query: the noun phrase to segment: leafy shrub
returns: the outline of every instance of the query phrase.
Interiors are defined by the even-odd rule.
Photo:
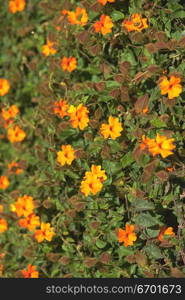
[[[0,185],[0,276],[5,277],[152,277],[185,277],[184,231],[185,166],[184,161],[185,154],[184,149],[185,124],[184,120],[185,22],[184,2],[179,0],[134,0],[112,1],[36,0],[26,2],[26,7],[20,0],[21,11],[12,12],[8,2],[1,1],[1,20],[0,31],[1,35],[0,78],[1,121],[0,134],[1,141],[0,154],[1,173]]]

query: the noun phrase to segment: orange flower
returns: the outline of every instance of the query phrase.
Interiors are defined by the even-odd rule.
[[[20,126],[15,125],[17,126],[15,126],[8,128],[7,134],[8,132],[8,138],[11,143],[20,142],[24,140],[26,136],[26,133],[20,128],[18,127]]]
[[[37,278],[39,277],[39,273],[36,269],[36,266],[31,266],[33,265],[29,264],[28,263],[27,270],[25,269],[21,270],[21,272],[24,278]]]
[[[134,245],[133,244],[133,242],[137,240],[137,237],[134,231],[135,231],[135,226],[133,225],[126,224],[125,230],[121,229],[118,230],[118,237],[119,243],[122,243],[123,242],[125,247],[130,246]]]
[[[168,167],[165,169],[169,172],[173,172],[175,170],[174,167]]]
[[[141,14],[139,14],[135,13],[137,14],[132,14],[130,18],[129,19],[125,19],[122,24],[129,32],[132,31],[136,31],[141,32],[143,29],[148,28],[147,19],[148,18],[142,18]]]
[[[1,233],[5,232],[8,228],[8,224],[6,220],[4,219],[0,219],[0,233]]]
[[[145,107],[142,111],[143,114],[147,114],[149,110],[148,107]]]
[[[114,0],[99,0],[97,1],[103,5],[105,5],[109,2],[110,3],[114,3],[116,1]]]
[[[161,229],[159,233],[157,238],[159,241],[163,241],[164,240],[164,236],[166,235],[175,236],[175,233],[173,231],[173,227],[165,227],[161,228]]]
[[[61,147],[62,151],[57,152],[57,162],[59,162],[63,167],[66,164],[71,165],[72,162],[75,158],[75,150],[70,146],[72,145],[62,145]]]
[[[71,11],[63,10],[62,13],[64,15],[68,15],[68,20],[71,24],[75,25],[79,25],[84,26],[87,24],[88,20],[88,15],[85,9],[81,8],[82,7],[78,7],[77,6],[76,11]]]
[[[96,33],[100,32],[104,35],[105,35],[112,32],[112,29],[113,25],[112,21],[110,17],[103,14],[102,16],[101,14],[100,21],[97,21],[93,26],[95,30]]]
[[[142,144],[141,142],[140,147],[142,150],[146,148],[146,146],[147,148],[149,144],[152,145],[150,144],[155,143],[155,140],[153,139],[151,139],[147,137],[144,135],[142,137]]]
[[[0,213],[2,213],[4,209],[3,205],[0,204]]]
[[[6,121],[10,119],[12,119],[16,117],[19,112],[19,110],[17,106],[15,105],[11,105],[13,106],[10,106],[8,110],[5,110],[3,107],[1,114],[3,119]]]
[[[26,1],[24,0],[12,0],[10,1],[9,2],[9,11],[14,14],[15,13],[19,11],[19,12],[24,10],[26,5]]]
[[[85,175],[82,182],[81,183],[81,192],[87,196],[91,193],[94,195],[101,191],[101,190],[103,186],[102,182],[106,180],[107,178],[107,177],[104,170],[101,170],[101,166],[92,165],[91,167],[91,171],[89,171],[85,172]]]
[[[10,86],[10,84],[8,80],[3,78],[0,78],[0,96],[4,96],[5,95],[9,92]]]
[[[0,176],[0,189],[4,189],[8,188],[8,187],[10,184],[10,182],[7,176]]]
[[[49,41],[48,39],[46,44],[42,46],[42,54],[46,56],[53,55],[58,51],[55,49],[55,43],[50,41],[50,39]]]
[[[36,227],[40,226],[40,220],[39,216],[37,216],[33,213],[32,213],[25,218],[20,219],[18,223],[19,223],[20,227],[26,228],[31,231],[36,229]]]
[[[22,216],[27,217],[31,214],[33,213],[33,209],[35,208],[34,204],[33,199],[31,196],[25,195],[23,196],[18,198],[14,205],[13,206],[18,217]]]
[[[61,66],[64,71],[68,71],[71,72],[77,68],[77,61],[75,57],[71,57],[67,58],[68,57],[63,57],[61,60]]]
[[[175,149],[176,147],[177,146],[173,145],[174,139],[169,139],[165,136],[160,136],[158,133],[155,141],[152,140],[148,142],[148,149],[150,153],[154,156],[158,154],[160,154],[163,158],[167,158],[166,157],[173,154],[173,152],[171,150]]]
[[[109,116],[108,123],[109,124],[102,124],[100,130],[101,134],[103,135],[105,139],[109,138],[109,135],[113,140],[115,139],[120,136],[121,136],[121,133],[120,133],[123,129],[121,123],[120,123],[118,118],[115,118],[111,116]]]
[[[62,118],[68,115],[67,111],[69,107],[69,106],[65,100],[61,99],[58,101],[54,102],[54,109],[53,107],[54,114],[56,114],[60,116]]]
[[[88,114],[89,112],[87,108],[81,104],[80,104],[76,107],[75,108],[72,104],[69,108],[68,113],[70,117],[70,122],[73,128],[78,128],[79,126],[80,130],[82,130],[86,127],[88,126],[89,120]]]
[[[13,172],[17,175],[21,174],[23,171],[23,169],[19,168],[19,166],[17,162],[12,161],[12,162],[8,164],[8,169]]]
[[[161,94],[163,95],[168,94],[168,98],[171,99],[172,99],[179,96],[180,95],[182,91],[182,87],[180,83],[181,81],[181,79],[180,78],[173,75],[170,75],[170,79],[168,80],[169,79],[165,76],[161,77],[159,81],[159,86],[161,90]]]
[[[36,230],[34,235],[36,240],[40,243],[41,242],[45,239],[45,240],[50,241],[51,241],[54,235],[55,235],[54,228],[51,227],[49,223],[41,223],[41,229]]]

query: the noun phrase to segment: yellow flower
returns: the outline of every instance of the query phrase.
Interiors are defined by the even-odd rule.
[[[87,108],[81,104],[80,104],[76,107],[72,105],[69,108],[68,113],[70,118],[70,122],[73,128],[78,128],[78,126],[80,130],[82,130],[86,127],[88,126],[89,120],[88,114],[89,112]]]
[[[0,96],[4,96],[5,95],[9,92],[10,86],[10,84],[8,80],[3,78],[0,78]]]
[[[62,151],[57,152],[57,162],[59,162],[63,167],[66,164],[71,165],[72,162],[75,158],[75,150],[73,149],[71,145],[62,145],[61,147]]]
[[[89,172],[88,177],[87,175],[86,179],[81,182],[81,192],[86,196],[87,196],[92,193],[94,195],[101,191],[101,190],[103,186],[99,178],[95,175]]]
[[[159,86],[161,90],[161,94],[163,95],[168,94],[168,98],[171,99],[172,99],[179,96],[180,95],[182,91],[182,87],[180,83],[181,81],[181,79],[180,78],[173,75],[171,75],[169,81],[168,78],[165,76],[161,77],[159,81]]]
[[[121,136],[121,132],[123,129],[123,128],[118,118],[115,118],[109,115],[108,124],[102,124],[100,130],[101,133],[105,139],[109,138],[109,135],[113,140],[115,139],[120,136]]]
[[[101,166],[100,165],[96,166],[98,165],[92,165],[91,168],[91,172],[86,171],[88,172],[85,173],[85,177],[86,179],[89,175],[93,174],[96,175],[98,179],[100,179],[101,182],[106,180],[107,178],[106,173],[105,175],[105,170],[101,170]]]
[[[173,146],[174,139],[169,139],[165,136],[160,136],[158,133],[155,141],[149,142],[148,145],[148,149],[150,153],[154,156],[158,154],[160,154],[163,158],[167,158],[166,157],[173,154],[172,150],[176,148],[174,144]]]
[[[122,24],[129,32],[132,31],[136,31],[141,32],[143,29],[148,28],[147,20],[146,18],[142,18],[141,14],[139,14],[135,13],[137,14],[132,14],[130,18],[129,19],[125,19]]]
[[[8,133],[8,138],[11,143],[20,142],[24,140],[26,136],[26,133],[20,128],[18,127],[20,126],[16,126],[8,128],[7,135]]]
[[[46,44],[42,46],[42,54],[46,56],[53,55],[58,51],[55,49],[55,43],[50,41],[50,39],[49,41],[48,39]]]
[[[51,227],[50,223],[41,223],[41,228],[35,231],[34,236],[35,238],[39,243],[43,241],[44,240],[51,241],[54,235],[55,235],[54,229],[55,228]]]
[[[31,196],[25,195],[23,196],[18,198],[14,205],[15,205],[15,211],[18,217],[22,216],[27,217],[32,213],[34,208],[35,208],[34,204],[33,199]]]
[[[89,171],[85,172],[85,175],[82,182],[81,183],[81,192],[86,196],[87,196],[92,193],[94,195],[101,191],[101,190],[103,186],[102,182],[106,180],[107,178],[107,177],[104,170],[101,170],[101,166],[92,165],[91,167],[91,171]]]

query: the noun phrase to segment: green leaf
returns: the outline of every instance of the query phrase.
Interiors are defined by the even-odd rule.
[[[137,199],[133,204],[135,206],[136,210],[146,210],[155,209],[155,207],[153,203],[148,201],[144,200]]]
[[[111,148],[111,152],[114,153],[119,152],[121,147],[120,145],[121,144],[116,141],[112,140],[108,140],[108,144],[109,144]]]
[[[130,165],[134,162],[134,158],[133,157],[132,152],[128,152],[126,155],[125,154],[121,160],[121,166],[124,168]]]
[[[167,127],[167,124],[160,119],[158,118],[156,118],[150,121],[151,125],[153,125],[155,127],[159,128],[163,127]]]
[[[122,246],[119,247],[118,252],[119,258],[122,259],[122,257],[129,255],[135,254],[134,253],[134,252],[132,248],[128,247],[126,247],[122,245]]]
[[[112,12],[111,17],[113,21],[117,21],[122,19],[126,16],[122,13],[123,12],[117,11],[116,10]]]
[[[114,162],[106,160],[103,160],[102,166],[105,170],[107,174],[113,175],[120,171],[122,169],[122,165],[118,162]]]
[[[67,171],[66,169],[65,175],[66,175],[74,179],[78,179],[79,177],[79,175],[78,175],[72,171],[68,169]]]
[[[150,244],[144,247],[144,251],[148,254],[148,256],[155,258],[153,259],[158,259],[163,258],[163,256],[161,252],[160,248],[153,244]]]
[[[97,240],[96,242],[96,246],[101,249],[103,249],[106,245],[107,243],[101,240]]]
[[[139,215],[135,217],[135,223],[141,226],[145,227],[149,227],[159,224],[159,222],[156,217],[155,219],[153,216],[152,217],[150,213],[143,213],[139,214]]]
[[[106,87],[111,89],[114,88],[120,87],[120,84],[118,82],[109,80],[110,81],[106,81]]]

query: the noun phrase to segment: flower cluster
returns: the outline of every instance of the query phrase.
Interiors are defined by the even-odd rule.
[[[16,213],[18,217],[25,217],[20,219],[19,219],[18,223],[20,227],[28,229],[30,231],[34,231],[34,236],[36,240],[40,243],[44,240],[51,241],[54,235],[55,235],[54,228],[51,227],[49,223],[44,223],[40,221],[40,217],[34,214],[35,205],[32,197],[27,195],[18,198],[16,202],[13,204],[11,204],[11,211],[15,212]]]

